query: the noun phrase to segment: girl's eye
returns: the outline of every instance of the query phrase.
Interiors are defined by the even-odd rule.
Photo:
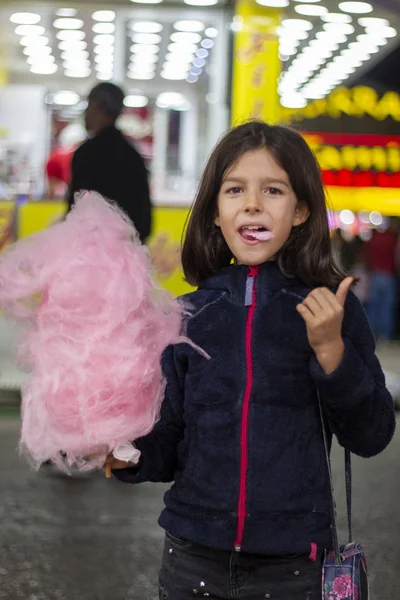
[[[232,188],[228,188],[230,189],[226,190],[226,193],[229,194],[233,195],[238,194],[241,192],[241,188],[239,187],[234,187]]]
[[[271,187],[269,188],[267,188],[266,191],[268,194],[275,195],[281,195],[282,193],[282,191],[277,188]]]

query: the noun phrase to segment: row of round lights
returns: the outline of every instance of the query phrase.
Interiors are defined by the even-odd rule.
[[[163,25],[157,22],[148,21],[142,22],[134,22],[130,24],[130,30],[129,34],[131,38],[132,44],[130,48],[131,55],[128,67],[128,78],[145,80],[154,78],[157,65],[159,58],[159,45],[162,39],[160,34],[163,29]]]
[[[292,0],[298,4],[293,8],[297,13],[304,16],[321,16],[328,13],[328,8],[319,4],[320,0],[307,0],[306,4],[304,0]],[[370,3],[362,1],[346,1],[340,2],[338,6],[339,10],[351,14],[367,14],[373,12],[373,7]],[[264,6],[280,8],[288,7],[290,3],[289,0],[256,0],[257,3]]]
[[[173,26],[177,31],[171,34],[170,38],[169,53],[166,55],[161,77],[172,80],[182,80],[186,79],[189,83],[196,83],[201,75],[210,51],[214,44],[213,38],[217,37],[217,30],[213,28],[205,28],[204,24],[199,21],[180,21]]]
[[[183,0],[184,3],[191,6],[212,6],[217,4],[219,0]],[[163,2],[163,0],[131,0],[131,2],[142,4],[159,4]]]
[[[94,60],[97,80],[108,81],[112,79],[114,71],[115,35],[115,23],[116,13],[111,10],[100,10],[93,13],[92,18],[95,22],[91,29],[95,35],[93,40],[94,44],[94,52],[95,56]]]
[[[340,13],[329,13],[321,17],[324,22],[323,28],[309,44],[298,55],[287,70],[282,74],[279,84],[279,90],[282,105],[289,108],[302,108],[307,104],[307,100],[319,99],[324,97],[335,87],[346,79],[383,46],[387,44],[389,39],[397,35],[396,31],[386,19],[370,17],[359,18],[358,23],[365,31],[356,37],[356,41],[347,44],[349,36],[355,32],[351,16]],[[280,38],[280,54],[287,54],[283,58],[297,53],[297,47],[303,39],[307,38],[313,26],[311,22],[300,19],[288,19],[283,22],[279,32]]]
[[[35,74],[53,74],[57,72],[58,68],[55,62],[55,58],[49,45],[49,38],[45,36],[45,27],[40,25],[41,18],[40,15],[33,13],[21,13],[13,13],[10,18],[11,23],[16,25],[15,33],[20,37],[20,43],[23,47],[23,52],[26,57],[31,72]]]
[[[175,31],[171,34],[164,63],[161,72],[161,78],[172,80],[186,80],[191,83],[195,83],[199,78],[210,50],[214,44],[213,39],[217,34],[217,30],[213,28],[205,29],[205,25],[199,21],[182,20],[174,24]],[[163,27],[160,23],[152,22],[135,22],[130,25],[132,42],[130,60],[128,68],[128,76],[133,79],[145,80],[154,78],[159,58],[159,45],[161,41],[161,34]],[[204,32],[205,38],[201,39]]]
[[[56,36],[60,52],[65,75],[69,77],[84,78],[91,75],[91,64],[87,48],[86,35],[82,28],[84,24],[82,20],[76,17],[77,11],[73,9],[59,9],[56,13],[56,18],[53,25],[57,32]],[[11,22],[17,25],[15,32],[21,37],[20,42],[24,47],[23,51],[26,56],[31,72],[36,74],[49,75],[56,73],[58,69],[52,50],[49,44],[49,38],[44,36],[45,28],[40,25],[41,17],[35,13],[14,13],[10,18]],[[112,79],[114,67],[114,53],[115,11],[101,10],[93,13],[92,17],[94,22],[92,29],[94,36],[95,65],[97,78],[103,80],[108,80]]]
[[[171,109],[179,111],[185,111],[190,108],[190,104],[187,99],[183,94],[175,92],[164,92],[159,94],[155,103],[157,107],[164,109]],[[124,100],[124,105],[129,108],[143,108],[149,104],[149,99],[147,96],[140,94],[128,94]]]

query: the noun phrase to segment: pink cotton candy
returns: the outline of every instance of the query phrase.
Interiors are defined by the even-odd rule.
[[[14,245],[0,258],[0,307],[20,325],[24,325],[20,348],[20,360],[30,369],[30,376],[23,390],[21,449],[27,452],[36,468],[49,458],[62,468],[76,464],[84,470],[102,465],[107,454],[119,445],[136,439],[151,431],[158,418],[165,385],[160,364],[161,356],[167,345],[189,340],[181,336],[183,308],[169,293],[154,283],[147,251],[140,243],[135,228],[121,212],[95,193],[86,193],[77,200],[76,205],[65,221]]]

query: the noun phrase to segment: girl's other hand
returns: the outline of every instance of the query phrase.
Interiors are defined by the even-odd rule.
[[[353,277],[348,277],[340,283],[336,295],[326,288],[316,288],[306,297],[304,301],[297,306],[297,310],[303,318],[306,324],[308,340],[317,357],[317,359],[326,374],[332,373],[339,365],[343,357],[344,351],[344,344],[342,336],[342,328],[344,313],[344,304],[353,281]]]
[[[139,463],[133,463],[133,462],[116,459],[112,453],[110,453],[107,457],[105,462],[103,466],[103,468],[111,470],[118,469],[125,469],[131,467],[137,467]]]

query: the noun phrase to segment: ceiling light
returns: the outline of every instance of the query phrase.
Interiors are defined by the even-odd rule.
[[[193,43],[195,44],[201,41],[201,37],[202,36],[197,33],[185,32],[175,32],[177,33],[172,33],[170,37],[171,41],[175,43]]]
[[[165,60],[175,64],[188,64],[192,63],[194,56],[193,54],[185,54],[171,53],[167,53],[165,57]]]
[[[61,53],[61,58],[62,60],[75,59],[80,59],[85,60],[89,58],[89,53],[88,51],[76,49],[77,50],[66,50]]]
[[[79,29],[83,27],[84,23],[82,20],[74,18],[59,18],[54,21],[53,25],[56,29],[65,30],[75,30]]]
[[[189,103],[185,96],[179,93],[173,92],[164,92],[159,94],[156,100],[156,105],[160,108],[168,108],[178,110],[191,107]]]
[[[375,46],[383,46],[387,44],[387,40],[384,38],[380,38],[376,36],[372,37],[371,36],[366,34],[363,34],[356,37],[357,41],[365,47],[368,48],[370,45]]]
[[[93,25],[92,30],[94,33],[99,34],[111,34],[115,32],[115,25],[114,23],[104,22],[105,23],[101,22]]]
[[[163,29],[163,25],[157,22],[150,21],[146,22],[142,22],[130,23],[130,27],[134,32],[139,33],[160,33]]]
[[[47,64],[31,66],[30,71],[35,74],[46,75],[50,75],[56,73],[58,69],[57,65],[50,63]]]
[[[186,79],[187,82],[190,83],[196,83],[198,80],[198,76],[196,76],[192,74],[189,73],[189,74]],[[183,110],[182,108],[181,110]]]
[[[352,16],[341,13],[328,13],[324,15],[321,15],[321,19],[325,22],[334,23],[351,23],[352,21]]]
[[[138,95],[134,94],[135,95],[127,95],[124,100],[124,104],[126,107],[133,108],[141,108],[147,106],[149,102],[149,100],[146,96],[142,95]]]
[[[197,76],[197,77],[201,75],[202,71],[202,68],[194,66],[194,67],[191,68],[189,74]]]
[[[74,68],[72,69],[68,69],[64,71],[65,76],[72,78],[86,78],[90,76],[91,72],[90,68]]]
[[[98,45],[94,46],[93,50],[94,54],[99,55],[105,55],[109,56],[114,54],[114,46],[112,45],[108,45],[100,44],[102,45]]]
[[[210,27],[205,30],[205,35],[210,38],[214,38],[217,37],[218,33],[218,31],[216,28]]]
[[[154,78],[156,73],[152,72],[132,71],[128,71],[128,77],[132,79],[141,80],[150,80]]]
[[[32,55],[27,58],[27,63],[31,65],[39,65],[50,64],[55,63],[55,57],[52,55]]]
[[[315,91],[303,92],[303,94],[304,98],[309,99],[322,99],[325,95],[326,94],[322,91],[320,91],[315,90]]]
[[[309,32],[302,30],[295,32],[294,30],[288,29],[283,28],[279,33],[279,37],[281,41],[285,41],[286,42],[299,44],[301,40],[306,40],[309,36]]]
[[[101,45],[110,46],[114,44],[115,40],[115,36],[111,34],[102,34],[100,35],[95,35],[93,39],[93,43],[96,45]]]
[[[281,97],[280,102],[282,106],[288,108],[292,109],[301,108],[305,107],[307,103],[303,96],[297,92],[292,94],[288,94]]]
[[[323,29],[328,32],[332,32],[333,33],[338,32],[342,34],[349,35],[355,32],[355,28],[350,24],[331,23],[327,23],[323,25]]]
[[[131,2],[133,2],[143,4],[158,4],[162,2],[162,0],[131,0]]]
[[[50,40],[46,37],[40,36],[25,36],[20,39],[20,44],[24,46],[28,46],[33,47],[46,46]]]
[[[313,26],[312,22],[307,20],[301,19],[284,19],[281,24],[281,26],[285,29],[292,31],[293,29],[296,30],[310,31],[313,27]]]
[[[385,27],[383,28],[378,30],[374,28],[371,32],[368,27],[367,32],[368,33],[374,34],[378,35],[381,35],[386,38],[392,38],[396,37],[397,33],[396,29],[392,27]]]
[[[74,17],[76,16],[78,11],[76,9],[72,8],[60,8],[62,9],[58,9],[55,14],[59,17]]]
[[[147,33],[136,33],[132,35],[132,40],[134,43],[141,44],[150,44],[152,45],[160,43],[162,39],[160,35],[159,34]]]
[[[111,22],[115,20],[116,14],[114,11],[108,10],[101,10],[94,12],[92,15],[92,19],[96,21],[105,22]]]
[[[130,51],[135,54],[142,55],[157,54],[159,50],[159,46],[155,45],[139,44],[135,44],[130,47]]]
[[[200,67],[200,68],[204,67],[205,63],[205,60],[201,58],[195,58],[193,61],[193,65],[196,67]]]
[[[200,48],[200,49],[196,51],[196,56],[200,58],[204,58],[208,57],[209,53],[206,49],[202,48]]]
[[[341,11],[346,12],[352,14],[365,14],[373,12],[373,6],[366,2],[350,1],[347,1],[339,3],[338,7]]]
[[[65,41],[82,41],[86,36],[85,37],[85,32],[80,30],[62,30],[58,32],[56,36],[58,40]]]
[[[70,91],[60,91],[50,95],[52,96],[51,103],[62,106],[72,106],[78,104],[80,100],[80,96],[76,92]]]
[[[375,28],[388,27],[390,24],[388,20],[383,18],[369,17],[363,17],[359,19],[358,18],[358,23],[363,27],[367,28],[371,27]]]
[[[114,57],[113,54],[109,55],[105,55],[99,54],[101,55],[96,55],[94,58],[94,62],[98,64],[110,65],[111,64],[112,65],[114,61]]]
[[[27,46],[23,48],[23,53],[28,56],[44,56],[49,55],[52,53],[52,49],[48,46]]]
[[[214,43],[212,40],[208,39],[205,39],[201,41],[201,46],[206,49],[209,49],[213,47]]]
[[[145,73],[153,73],[156,69],[156,65],[152,64],[133,64],[135,65],[130,64],[129,66],[129,70],[130,72]]]
[[[137,65],[146,63],[149,64],[154,64],[158,62],[158,55],[156,54],[143,55],[133,54],[131,58],[132,63]]]
[[[27,12],[22,12],[18,13],[15,13],[10,16],[10,22],[19,25],[34,25],[40,22],[41,18],[39,14]]]
[[[281,46],[279,47],[279,51],[283,56],[287,56],[287,57],[296,55],[298,51],[297,48],[287,47]]]
[[[295,6],[295,11],[299,14],[307,16],[321,16],[328,12],[327,8],[323,6],[317,5],[302,4],[300,5]]]
[[[87,60],[77,60],[71,59],[73,60],[67,60],[63,62],[63,68],[67,71],[85,71],[90,70],[91,63]]]
[[[195,6],[209,6],[216,5],[218,2],[218,0],[184,0],[185,4]]]
[[[204,24],[200,21],[190,20],[182,20],[176,22],[173,27],[178,31],[183,32],[202,32],[205,28]]]
[[[167,70],[163,70],[161,73],[161,77],[164,79],[171,80],[176,80],[174,81],[182,80],[186,79],[188,72],[178,72]]]
[[[196,44],[178,43],[170,43],[167,48],[169,52],[184,53],[192,54],[196,52],[198,50],[198,46]]]
[[[62,41],[58,43],[58,48],[62,51],[76,50],[77,51],[85,50],[87,47],[87,43],[84,41]]]
[[[290,5],[288,0],[256,0],[256,3],[262,6],[272,7],[277,8],[284,8]]]
[[[110,81],[113,77],[113,73],[111,72],[97,72],[96,74],[96,78],[102,81]]]
[[[16,34],[21,36],[42,35],[45,33],[45,28],[39,25],[18,25],[15,30]]]

